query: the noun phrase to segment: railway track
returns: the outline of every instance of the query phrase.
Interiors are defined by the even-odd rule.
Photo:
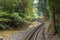
[[[34,28],[29,31],[31,32],[27,32],[29,33],[22,39],[25,40],[46,40],[45,37],[44,33],[44,29],[45,23],[42,22],[41,24]]]
[[[26,30],[24,30],[18,33],[11,35],[7,37],[3,38],[3,40],[46,40],[45,37],[44,33],[44,29],[45,27],[43,26],[47,25],[45,23],[41,21],[37,21],[38,23],[36,24],[39,24],[35,26],[37,27],[33,27]]]

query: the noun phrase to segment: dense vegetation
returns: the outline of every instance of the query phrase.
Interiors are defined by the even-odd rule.
[[[30,1],[26,0],[0,0],[0,29],[7,29],[18,28],[24,26],[26,26],[26,24],[29,20],[30,21],[31,18],[32,20],[33,13],[33,9],[32,11],[33,7],[33,0],[28,0]]]
[[[46,19],[47,19],[47,18],[51,20],[52,24],[53,24],[52,27],[54,27],[54,28],[57,34],[58,32],[60,35],[60,15],[59,17],[60,13],[60,0],[38,0],[41,1],[37,4],[39,4],[38,9],[39,7],[39,11],[43,12],[44,15]]]
[[[59,3],[60,5],[60,0],[56,1],[58,0],[55,0],[51,1],[53,0],[49,1],[52,3],[51,7],[52,5],[53,14],[54,24],[57,31],[57,33],[59,33],[60,35],[60,15],[59,17],[60,13],[60,7]]]
[[[27,22],[28,24],[30,20],[34,19],[35,15],[33,12],[34,12],[33,7],[33,0],[0,0],[0,29],[8,29],[17,28],[21,27],[26,26]],[[54,25],[54,27],[57,33],[60,33],[60,15],[59,17],[60,13],[59,15],[60,11],[59,13],[60,9],[60,5],[58,4],[60,4],[60,0],[56,1],[58,0],[38,0],[39,2],[38,3],[38,7],[37,7],[40,15],[42,15],[46,18],[44,19],[48,19],[51,20]]]

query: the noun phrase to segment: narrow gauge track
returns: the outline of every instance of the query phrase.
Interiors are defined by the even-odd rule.
[[[45,26],[45,23],[41,22],[41,25],[39,25],[33,29],[31,29],[31,31],[25,37],[23,40],[46,40],[44,35],[44,31],[41,31],[41,29],[43,29],[43,27]],[[38,36],[43,35],[39,39]],[[41,34],[39,35],[39,34]],[[41,39],[40,39],[41,38]]]

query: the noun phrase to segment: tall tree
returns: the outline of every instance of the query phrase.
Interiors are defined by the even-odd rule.
[[[52,20],[53,26],[55,30],[55,33],[60,33],[60,24],[59,26],[60,23],[59,19],[60,21],[60,15],[59,17],[60,13],[59,15],[60,11],[59,13],[60,7],[59,3],[60,5],[60,0],[56,1],[58,0],[39,0],[39,6],[38,7],[40,11],[44,13],[46,19],[48,14],[50,20]]]
[[[0,10],[2,9],[2,11],[0,11],[0,29],[4,29],[8,28],[8,29],[12,28],[16,28],[24,26],[27,22],[28,21],[32,18],[33,11],[32,13],[33,7],[33,0],[28,0],[30,1],[26,0],[0,0],[0,7],[2,7]]]
[[[60,24],[59,26],[60,22],[59,20],[60,20],[59,18],[60,18],[59,14],[60,16],[59,12],[60,14],[59,9],[60,11],[60,7],[59,3],[60,5],[60,0],[56,1],[58,0],[49,0],[49,4],[52,11],[53,18],[52,16],[53,20],[54,26],[56,33],[60,33]]]
[[[46,8],[48,7],[47,0],[39,0],[38,6],[38,10],[41,12],[43,12],[45,18],[48,19],[49,17],[49,10]],[[47,18],[47,16],[48,16],[48,17]]]

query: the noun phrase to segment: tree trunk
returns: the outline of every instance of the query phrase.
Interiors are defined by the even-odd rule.
[[[57,32],[56,26],[56,22],[55,19],[56,21],[55,17],[56,11],[53,5],[53,24],[55,31],[55,35]]]

